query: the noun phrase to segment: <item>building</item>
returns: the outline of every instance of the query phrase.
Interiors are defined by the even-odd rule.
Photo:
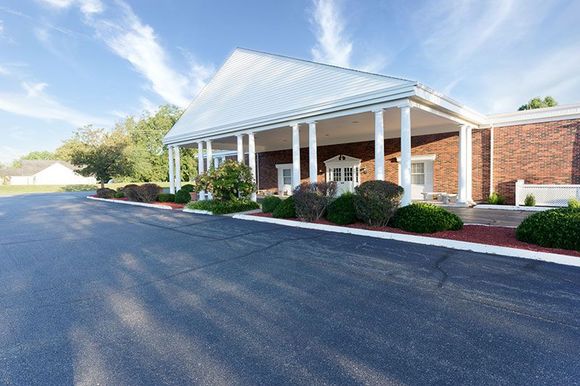
[[[211,160],[215,151],[237,151],[238,160],[246,159],[255,176],[259,190],[288,195],[300,182],[337,181],[340,191],[348,191],[364,181],[376,179],[397,182],[405,189],[402,204],[429,197],[429,193],[447,193],[462,204],[485,200],[495,190],[512,203],[515,199],[515,184],[518,179],[533,184],[580,184],[580,105],[574,105],[493,115],[484,115],[416,81],[370,73],[244,49],[236,49],[163,139],[170,151],[171,186],[177,184],[180,147],[198,147],[200,160],[205,156]],[[204,162],[199,162],[200,173],[204,171]]]
[[[77,173],[75,167],[66,162],[55,160],[22,160],[20,168],[12,168],[0,170],[0,178],[2,178],[4,184],[13,185],[64,185],[87,184],[95,184],[97,180],[93,177],[84,177]]]

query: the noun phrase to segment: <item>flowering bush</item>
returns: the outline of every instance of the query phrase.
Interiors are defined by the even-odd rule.
[[[248,198],[252,193],[256,191],[256,187],[249,167],[241,163],[231,160],[227,160],[216,169],[211,169],[207,172],[197,177],[195,181],[195,187],[196,191],[207,191],[212,193],[215,200],[232,200],[240,198]]]

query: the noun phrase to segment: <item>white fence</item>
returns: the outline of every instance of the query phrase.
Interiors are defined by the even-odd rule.
[[[527,195],[532,194],[535,198],[537,206],[567,206],[568,200],[572,198],[580,200],[580,185],[553,185],[543,184],[539,185],[529,184],[525,184],[524,180],[517,180],[515,187],[515,198],[516,206],[524,205],[524,201]]]

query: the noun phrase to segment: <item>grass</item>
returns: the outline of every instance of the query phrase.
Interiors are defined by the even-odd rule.
[[[86,191],[88,192],[97,190],[98,185],[0,185],[0,196],[5,195],[15,195],[39,193],[69,192],[75,192]],[[115,189],[129,184],[128,181],[123,183],[113,183],[104,185],[108,188]],[[169,186],[169,182],[157,182],[158,185],[165,188]]]

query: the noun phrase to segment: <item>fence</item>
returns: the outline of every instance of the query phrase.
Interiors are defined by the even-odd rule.
[[[516,206],[524,205],[525,196],[532,194],[536,201],[536,205],[541,206],[567,206],[568,200],[574,198],[580,200],[580,185],[571,185],[525,184],[524,180],[517,180],[515,187],[515,198]]]

